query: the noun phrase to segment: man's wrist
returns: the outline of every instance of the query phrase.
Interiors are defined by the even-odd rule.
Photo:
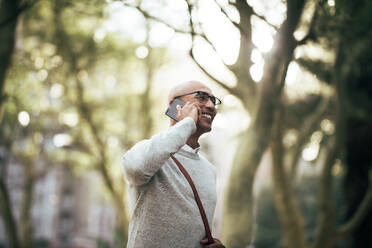
[[[185,117],[185,118],[177,122],[174,126],[177,130],[178,128],[180,132],[187,136],[187,138],[191,135],[196,131],[196,125],[192,117]]]

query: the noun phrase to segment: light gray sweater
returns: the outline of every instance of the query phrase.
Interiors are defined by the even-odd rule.
[[[129,195],[131,215],[127,248],[201,248],[200,242],[206,235],[202,219],[191,188],[184,176],[170,157],[173,153],[190,175],[197,189],[205,210],[210,227],[211,227],[216,203],[216,174],[215,167],[204,158],[198,154],[198,148],[194,149],[186,145],[186,141],[196,129],[195,122],[191,117],[187,117],[165,131],[154,136],[150,139],[139,142],[124,155],[122,161],[122,168],[129,187]]]

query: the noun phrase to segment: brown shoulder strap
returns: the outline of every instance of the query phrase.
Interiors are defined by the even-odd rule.
[[[177,165],[180,170],[183,174],[189,183],[191,187],[196,201],[202,218],[207,235],[208,241],[209,244],[215,243],[211,233],[206,215],[201,201],[199,197],[198,193],[194,184],[190,176],[183,166],[182,165],[172,154],[171,157]]]

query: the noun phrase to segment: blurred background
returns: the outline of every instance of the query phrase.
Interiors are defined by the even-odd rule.
[[[129,217],[125,182],[120,166],[121,156],[137,142],[167,128],[170,122],[165,115],[168,91],[177,83],[195,79],[207,84],[223,102],[214,121],[212,131],[201,138],[201,151],[217,168],[218,198],[213,231],[229,248],[282,248],[372,247],[372,117],[372,50],[372,2],[367,0],[142,0],[0,0],[0,247],[22,248],[35,247],[91,248],[126,247]]]

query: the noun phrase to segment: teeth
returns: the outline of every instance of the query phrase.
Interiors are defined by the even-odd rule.
[[[207,118],[209,119],[213,118],[208,114],[202,114],[202,116]]]

